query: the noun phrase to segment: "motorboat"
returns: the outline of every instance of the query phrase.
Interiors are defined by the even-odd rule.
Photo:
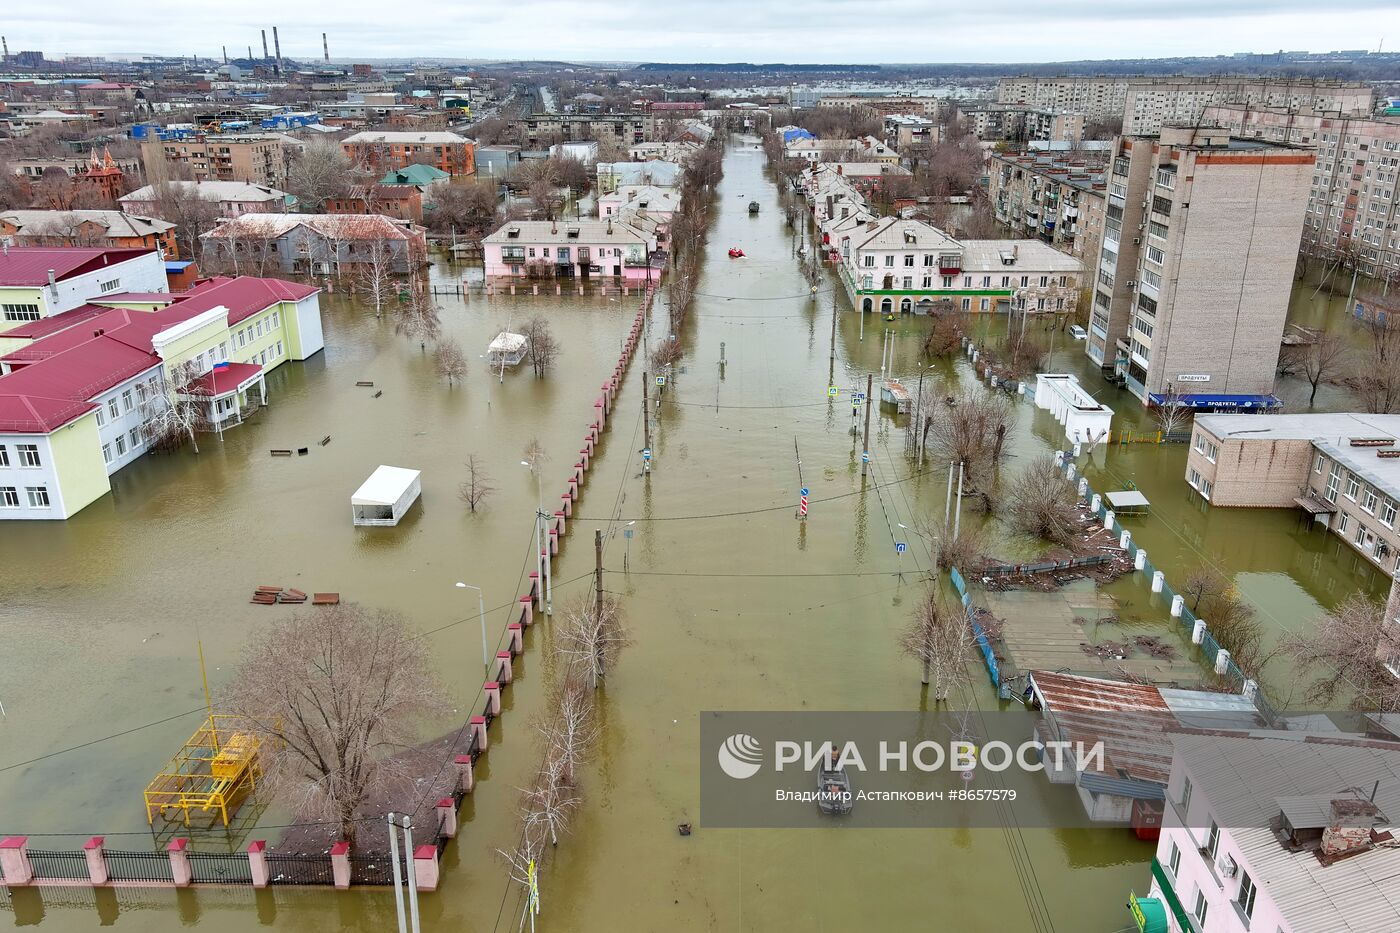
[[[837,758],[837,750],[833,747],[829,760],[819,767],[817,777],[817,802],[821,812],[830,815],[841,815],[849,813],[853,808],[853,798],[849,776]]]
[[[728,256],[731,258],[744,258],[745,254],[742,250],[736,247],[731,247],[728,251]]]
[[[758,214],[760,211],[760,203],[757,201],[750,201],[748,207],[748,212],[751,214]]]

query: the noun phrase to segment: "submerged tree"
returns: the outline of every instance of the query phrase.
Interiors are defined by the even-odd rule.
[[[553,333],[549,321],[544,317],[538,315],[528,321],[522,329],[523,335],[527,338],[529,346],[529,356],[534,373],[537,378],[543,378],[553,366],[561,351],[560,343]]]
[[[911,622],[901,635],[900,644],[905,654],[918,660],[922,666],[922,684],[935,686],[935,700],[947,700],[952,690],[968,683],[967,655],[973,639],[967,615],[937,588],[930,590],[917,608]]]
[[[368,801],[409,791],[413,785],[402,755],[416,739],[416,728],[427,718],[442,712],[446,704],[424,641],[393,613],[349,604],[302,611],[257,633],[246,649],[229,688],[223,708],[241,719],[241,727],[261,737],[265,787],[303,819],[333,822],[344,840],[354,840],[359,808]]]
[[[496,489],[490,476],[483,467],[480,456],[472,452],[465,461],[466,477],[459,485],[458,497],[469,506],[470,511],[474,512]]]
[[[143,421],[140,429],[149,446],[159,450],[173,450],[187,441],[192,445],[195,454],[199,453],[197,434],[213,428],[210,391],[196,381],[202,374],[192,360],[172,368],[169,373],[161,378],[155,388],[147,391],[139,405]]]
[[[420,343],[420,350],[425,350],[427,342],[436,338],[441,331],[441,324],[438,307],[425,287],[420,284],[415,286],[409,299],[400,309],[395,325],[395,332]]]
[[[964,489],[975,487],[994,473],[1003,452],[1005,437],[1011,422],[1011,403],[1006,397],[989,393],[980,389],[972,389],[933,405],[924,428],[926,446],[933,459],[963,464]]]
[[[448,338],[439,342],[434,352],[434,367],[438,374],[447,381],[450,387],[465,377],[467,370],[466,358],[459,343],[454,338]]]
[[[1014,480],[1007,491],[1006,508],[1010,523],[1019,531],[1057,545],[1066,545],[1073,541],[1080,527],[1077,495],[1073,487],[1065,479],[1061,470],[1051,455],[1045,454],[1032,461]]]
[[[1152,413],[1162,437],[1176,433],[1185,426],[1192,416],[1192,410],[1179,391],[1175,382],[1169,382],[1165,387],[1156,406],[1152,408]]]
[[[1313,405],[1320,384],[1332,381],[1347,369],[1350,350],[1345,340],[1338,334],[1328,331],[1322,331],[1315,334],[1311,343],[1298,347],[1287,348],[1281,359],[1281,369],[1302,375],[1310,385],[1309,405]]]
[[[565,614],[559,632],[561,653],[572,669],[578,672],[595,689],[606,675],[621,650],[629,641],[621,615],[619,603],[614,597],[605,594],[600,602],[590,593],[573,605]]]
[[[1400,605],[1394,606],[1388,614],[1384,605],[1357,593],[1347,598],[1309,630],[1285,639],[1285,650],[1306,670],[1318,672],[1322,675],[1309,689],[1309,699],[1326,704],[1340,698],[1349,698],[1352,709],[1394,713],[1400,712],[1400,680],[1386,663],[1400,669],[1400,627],[1389,622],[1390,616],[1400,611]],[[1392,599],[1400,587],[1392,588]]]

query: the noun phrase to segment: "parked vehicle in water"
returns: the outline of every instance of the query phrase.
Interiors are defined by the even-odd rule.
[[[1076,340],[1084,340],[1087,336],[1087,331],[1081,326],[1076,324],[1072,324],[1069,329],[1071,336]]]
[[[821,812],[830,815],[842,815],[851,812],[853,805],[853,798],[849,776],[839,761],[838,747],[834,743],[829,757],[818,770],[817,781],[817,801]]]
[[[757,201],[750,201],[748,208],[748,212],[751,214],[758,214],[760,211],[760,203]]]

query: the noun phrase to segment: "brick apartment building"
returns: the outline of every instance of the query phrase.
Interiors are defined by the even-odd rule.
[[[1214,506],[1241,507],[1300,508],[1387,574],[1400,572],[1400,531],[1396,524],[1400,490],[1400,415],[1323,413],[1268,415],[1204,415],[1196,417],[1185,480]]]
[[[1159,136],[1124,136],[1116,139],[1111,155],[1104,234],[1099,249],[1086,353],[1106,370],[1112,370],[1144,404],[1174,383],[1193,406],[1212,407],[1262,403],[1272,391],[1313,166],[1313,154],[1304,149],[1230,137],[1225,129],[1165,126]]]
[[[285,184],[287,161],[282,141],[276,135],[210,135],[181,139],[149,138],[142,143],[142,157],[148,179],[162,177],[160,173],[152,171],[153,163],[163,160],[171,165],[188,167],[193,181],[237,181],[280,188]]]
[[[475,173],[474,142],[455,133],[443,131],[367,131],[354,134],[342,141],[342,148],[352,160],[376,173],[393,171],[415,162],[423,161],[451,175],[471,175]]]
[[[996,102],[1081,112],[1092,121],[1122,118],[1124,134],[1152,134],[1171,123],[1196,123],[1208,105],[1235,103],[1255,107],[1310,108],[1356,114],[1369,113],[1374,95],[1368,83],[1308,77],[1270,78],[1223,75],[1191,77],[1098,76],[1076,77],[1059,76],[1002,78],[998,83]]]
[[[1206,108],[1205,119],[1230,129],[1234,135],[1315,148],[1316,160],[1301,243],[1305,253],[1329,257],[1342,253],[1357,257],[1362,274],[1373,277],[1400,274],[1400,117],[1266,109],[1230,105]]]
[[[1105,160],[1060,153],[1006,153],[991,155],[989,174],[989,193],[997,220],[1011,228],[1016,236],[1033,236],[1089,264],[1096,260],[1104,230],[1107,201]]]
[[[970,132],[982,141],[999,141],[1022,142],[1033,140],[1044,140],[1077,142],[1082,139],[1085,120],[1084,114],[1068,110],[1041,109],[1029,106],[1012,104],[987,103],[958,107],[958,113]]]

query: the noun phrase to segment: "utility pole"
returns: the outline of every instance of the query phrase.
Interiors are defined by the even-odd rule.
[[[923,452],[922,445],[922,406],[923,402],[922,389],[924,374],[924,367],[920,365],[919,377],[915,410],[915,426],[916,464],[916,471],[921,473]]]
[[[603,594],[602,574],[603,532],[599,528],[595,533],[595,619],[602,619]]]
[[[643,410],[644,444],[645,449],[650,453],[651,447],[650,422],[649,393],[649,373],[644,370],[642,383],[643,387]],[[650,461],[649,457],[644,457],[644,473],[650,473]]]
[[[953,488],[953,471],[954,463],[950,461],[949,466],[947,486],[947,490],[945,498],[945,522],[944,524],[945,532],[951,520],[951,515]]]
[[[872,398],[873,384],[873,374],[867,374],[867,384],[863,447],[861,475],[863,479],[867,476],[869,459],[870,413],[874,403]]]
[[[831,342],[829,364],[829,378],[828,383],[831,384],[834,379],[834,365],[836,353],[837,315],[838,314],[837,307],[838,303],[833,293],[832,321]]]
[[[956,539],[960,532],[960,521],[964,466],[964,462],[959,460],[958,467],[957,494],[957,504],[954,519],[954,538]]]
[[[398,926],[398,933],[407,933],[404,897],[402,887],[402,871],[398,852],[399,846],[398,842],[399,828],[396,822],[394,812],[388,814],[390,848],[391,852],[390,858],[392,869]],[[409,862],[413,861],[410,854]]]

